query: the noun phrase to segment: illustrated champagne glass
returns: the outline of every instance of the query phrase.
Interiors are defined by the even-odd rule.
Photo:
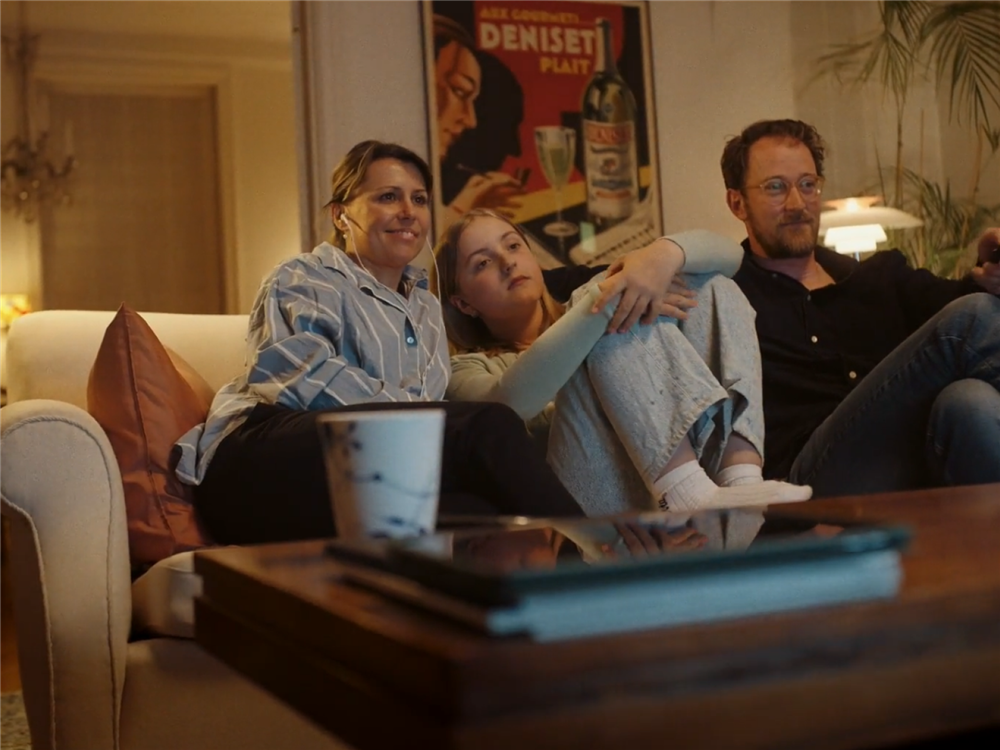
[[[576,131],[570,128],[558,126],[540,126],[535,128],[535,139],[538,158],[544,175],[552,188],[556,206],[556,220],[544,226],[543,231],[548,235],[561,238],[573,236],[578,233],[578,225],[562,219],[562,192],[567,183],[572,172],[576,145]]]

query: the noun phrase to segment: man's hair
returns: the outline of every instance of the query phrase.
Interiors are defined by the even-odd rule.
[[[384,159],[394,159],[413,166],[419,173],[429,194],[433,187],[433,180],[430,168],[422,158],[410,149],[397,144],[371,140],[355,144],[334,169],[331,179],[331,198],[323,208],[336,204],[345,204],[351,200],[357,187],[364,179],[370,165],[375,162]],[[346,250],[346,239],[343,232],[335,225],[330,238],[331,244]]]
[[[726,189],[744,190],[750,149],[759,140],[769,137],[798,141],[808,148],[815,162],[817,176],[823,176],[823,164],[826,146],[818,131],[811,125],[799,120],[783,119],[779,120],[764,120],[756,122],[744,129],[740,135],[732,137],[726,144],[721,159],[721,166]]]

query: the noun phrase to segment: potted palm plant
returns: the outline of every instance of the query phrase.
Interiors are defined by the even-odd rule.
[[[995,169],[1000,141],[1000,4],[991,2],[927,2],[920,0],[885,0],[879,3],[877,27],[863,40],[834,45],[818,59],[817,77],[832,75],[844,86],[879,86],[891,98],[895,113],[896,145],[893,163],[883,167],[879,153],[877,183],[867,186],[866,191],[879,191],[887,204],[919,216],[924,226],[889,238],[914,264],[945,276],[961,276],[975,263],[975,255],[967,251],[973,239],[1000,218],[1000,204],[981,203],[980,184],[985,169]],[[974,167],[970,185],[964,190],[954,189],[949,180],[939,184],[923,174],[921,157],[916,166],[904,164],[903,123],[911,114],[908,103],[915,86],[930,78],[948,101],[948,117],[968,131],[973,150]]]

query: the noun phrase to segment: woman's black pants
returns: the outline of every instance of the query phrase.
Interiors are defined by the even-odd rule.
[[[222,441],[211,460],[204,479],[194,492],[196,510],[209,535],[219,544],[243,544],[327,537],[336,535],[317,422],[320,411],[294,410],[279,406],[259,404],[244,423]],[[482,515],[583,516],[580,507],[551,470],[517,414],[503,405],[485,402],[426,402],[366,404],[341,408],[336,412],[439,408],[446,411],[439,513]]]

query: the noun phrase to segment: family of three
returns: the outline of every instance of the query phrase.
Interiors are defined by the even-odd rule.
[[[245,373],[218,392],[206,422],[180,438],[178,476],[195,487],[195,505],[207,529],[220,543],[247,543],[335,535],[316,420],[323,411],[442,408],[446,414],[441,483],[440,512],[567,516],[656,508],[687,511],[719,507],[739,507],[809,499],[810,486],[762,477],[765,423],[760,352],[752,307],[731,277],[748,262],[739,246],[710,232],[694,231],[666,237],[626,256],[609,268],[540,270],[519,229],[500,214],[477,209],[450,226],[436,247],[433,279],[412,264],[422,252],[430,252],[432,175],[422,158],[398,145],[369,141],[354,146],[333,172],[330,206],[334,229],[331,241],[279,265],[262,284],[250,316]],[[797,178],[791,192],[808,199],[808,182]]]

